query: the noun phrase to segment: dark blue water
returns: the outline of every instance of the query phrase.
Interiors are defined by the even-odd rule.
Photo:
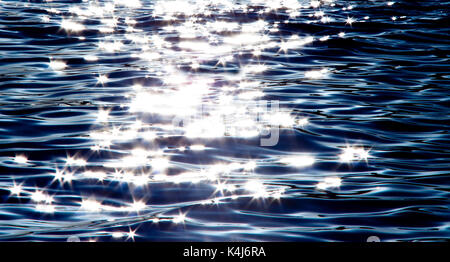
[[[450,166],[449,125],[449,2],[441,1],[227,1],[136,1],[13,1],[1,0],[0,10],[0,241],[232,241],[341,241],[364,242],[371,235],[385,241],[448,241],[450,234],[449,189]]]

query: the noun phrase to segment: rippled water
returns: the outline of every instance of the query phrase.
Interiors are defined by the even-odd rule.
[[[448,1],[299,1],[295,0],[251,1],[206,0],[156,1],[133,0],[97,1],[0,1],[0,7],[0,240],[18,241],[261,241],[365,241],[370,236],[377,236],[383,241],[432,241],[449,239],[449,133]]]

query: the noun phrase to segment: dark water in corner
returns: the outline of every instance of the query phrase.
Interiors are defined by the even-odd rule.
[[[449,134],[449,36],[448,2],[442,1],[154,1],[2,1],[0,6],[0,241],[11,241],[122,241],[365,241],[370,236],[377,236],[383,241],[447,241],[450,235],[449,212],[450,143]],[[270,130],[275,131],[279,125],[279,136],[274,146],[260,145]],[[280,107],[264,107],[266,102]]]

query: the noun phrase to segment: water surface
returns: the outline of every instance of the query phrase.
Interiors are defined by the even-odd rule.
[[[448,1],[278,1],[181,0],[177,1],[15,1],[1,0],[0,9],[0,241],[174,241],[341,241],[364,242],[370,236],[377,236],[383,241],[449,241],[449,116]]]

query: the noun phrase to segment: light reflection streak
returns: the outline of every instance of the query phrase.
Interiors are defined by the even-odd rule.
[[[369,151],[361,147],[353,147],[347,146],[347,147],[343,149],[343,151],[339,157],[342,162],[345,162],[350,163],[348,162],[363,160],[367,162],[367,159],[370,157],[369,152]]]
[[[27,164],[28,160],[28,158],[24,155],[16,155],[14,158],[14,162],[18,163],[19,164]]]
[[[73,21],[67,20],[62,20],[61,23],[61,27],[66,30],[72,32],[77,32],[81,31],[85,29],[85,27],[84,25]]]
[[[305,167],[313,165],[315,162],[315,158],[311,156],[288,156],[290,157],[285,157],[280,159],[280,162],[287,165],[295,167]]]
[[[36,206],[36,210],[41,212],[48,213],[54,213],[55,211],[55,207],[53,205],[47,204],[37,204]]]
[[[108,81],[108,77],[105,75],[100,75],[95,79],[97,79],[97,83],[99,83],[103,85],[104,83]]]
[[[328,177],[323,180],[323,181],[318,183],[317,186],[318,189],[322,190],[326,190],[332,188],[336,188],[340,186],[341,184],[341,179],[337,177]]]
[[[311,79],[319,79],[323,78],[328,74],[329,70],[326,68],[325,68],[318,70],[314,70],[308,71],[305,73],[305,77]]]
[[[180,213],[180,214],[174,217],[173,218],[173,222],[176,224],[184,223],[186,219],[186,214]]]
[[[22,185],[20,184],[16,184],[16,182],[14,182],[12,187],[9,188],[10,193],[11,195],[15,195],[19,196],[22,192]]]
[[[53,70],[56,71],[60,71],[64,70],[67,66],[65,62],[61,60],[54,60],[51,58],[49,63],[49,67]]]
[[[126,240],[132,239],[130,240],[134,241],[136,236],[140,236],[136,234],[137,229],[133,230],[130,228],[129,227],[129,232],[127,234],[127,238]]]

